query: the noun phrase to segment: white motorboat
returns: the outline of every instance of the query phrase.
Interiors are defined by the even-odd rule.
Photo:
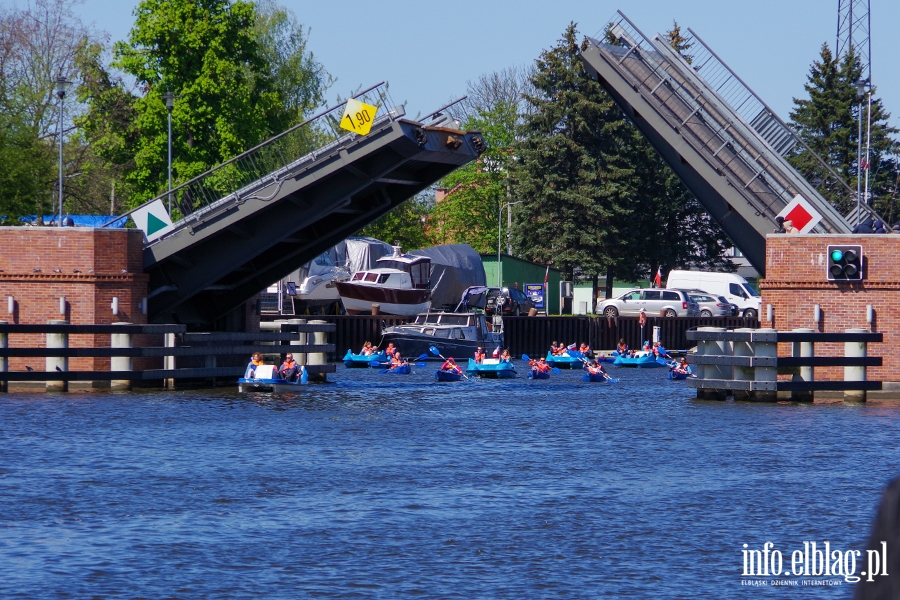
[[[395,315],[410,316],[429,310],[431,303],[430,277],[431,257],[402,254],[399,246],[395,246],[393,255],[380,258],[376,261],[377,268],[357,271],[349,281],[335,283],[345,310],[349,314],[370,314],[373,304],[379,304],[381,313]]]

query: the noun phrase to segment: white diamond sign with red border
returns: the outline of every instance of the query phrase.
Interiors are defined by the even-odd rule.
[[[822,219],[822,215],[805,199],[801,195],[797,194],[793,199],[777,216],[784,217],[785,221],[792,220],[792,225],[801,231],[801,233],[807,233],[813,229]]]

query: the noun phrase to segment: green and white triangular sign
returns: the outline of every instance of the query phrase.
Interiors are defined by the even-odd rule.
[[[172,222],[166,210],[165,206],[161,200],[157,200],[140,208],[131,214],[131,216],[136,226],[143,231],[148,242],[153,240],[159,237],[171,229]]]

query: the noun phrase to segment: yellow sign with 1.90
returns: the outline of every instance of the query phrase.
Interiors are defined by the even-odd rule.
[[[343,128],[361,135],[366,135],[369,133],[377,111],[377,107],[369,105],[351,98],[347,102],[346,107],[339,125]]]

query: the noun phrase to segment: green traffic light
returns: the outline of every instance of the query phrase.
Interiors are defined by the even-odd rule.
[[[831,257],[833,261],[838,262],[842,260],[843,256],[843,252],[838,249],[834,249],[831,254]]]

